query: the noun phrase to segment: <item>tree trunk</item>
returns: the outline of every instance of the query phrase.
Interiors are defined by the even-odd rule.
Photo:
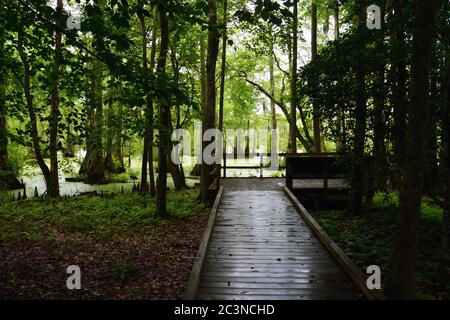
[[[154,111],[153,98],[148,103],[149,137],[148,160],[149,180],[149,190],[152,197],[156,195],[155,181],[154,168],[153,143],[154,143]],[[150,69],[152,73],[154,72],[156,56],[156,45],[158,22],[158,11],[155,6],[155,11],[153,27],[152,38],[152,43],[150,59]]]
[[[23,187],[17,178],[10,165],[8,157],[7,115],[6,101],[5,99],[6,77],[6,66],[2,65],[0,67],[0,188],[15,189]],[[4,45],[3,38],[0,38],[0,61],[4,61]],[[1,0],[0,1],[0,11],[3,10],[3,4]]]
[[[362,203],[364,180],[364,152],[366,132],[367,105],[366,90],[366,77],[364,68],[364,64],[360,62],[356,69],[356,96],[354,118],[355,118],[354,141],[352,160],[353,164],[352,171],[352,176],[351,180],[352,184],[352,195],[353,195],[351,212],[356,213],[362,213]],[[364,8],[360,8],[360,11],[358,15],[358,20],[359,28],[365,28],[366,18],[366,13]],[[366,46],[363,42],[360,46]]]
[[[337,126],[336,147],[336,152],[338,152],[342,149],[343,143],[343,118],[340,110],[338,110],[339,114],[337,116],[337,121],[336,126]],[[339,11],[339,6],[337,3],[334,9],[334,40],[338,40],[340,36],[340,32]],[[338,105],[337,107],[339,109],[341,109]]]
[[[402,8],[402,0],[393,0],[394,10],[394,17],[397,22],[392,36],[394,45],[392,64],[392,69],[394,73],[394,86],[392,96],[392,101],[394,117],[394,151],[397,174],[394,174],[394,186],[398,187],[400,183],[400,169],[403,165],[405,154],[406,128],[407,98],[407,81],[408,75],[406,67],[406,58],[405,51],[406,47],[404,30],[405,26],[405,14]]]
[[[161,217],[167,217],[167,179],[168,165],[167,156],[169,153],[168,146],[170,142],[169,121],[169,113],[170,111],[169,106],[165,100],[161,99],[159,102],[159,119],[160,125],[158,147],[159,152],[158,165],[157,191],[156,198],[156,213]],[[158,4],[158,13],[159,17],[161,34],[160,49],[157,66],[157,74],[158,78],[164,77],[166,69],[167,58],[169,42],[169,31],[168,18],[164,6]]]
[[[290,117],[291,115],[290,124],[289,136],[290,146],[290,150],[293,154],[297,152],[296,137],[297,120],[296,111],[298,102],[297,99],[297,71],[298,49],[298,13],[298,5],[296,0],[293,0],[293,15],[292,38],[292,57],[291,80],[291,96]]]
[[[112,116],[113,118],[113,101],[112,96],[108,99],[107,120],[106,145],[106,154],[104,162],[104,170],[105,170],[112,173],[117,173],[117,168],[114,161],[113,154],[113,146],[114,130],[113,125],[114,127]]]
[[[274,68],[274,52],[273,33],[272,35],[273,30],[271,28],[270,41],[270,58],[269,62],[270,74],[270,92],[273,97],[275,97],[275,91]],[[277,130],[277,126],[276,107],[275,103],[271,98],[270,101],[271,123],[271,130]],[[273,153],[277,154],[278,152],[277,140],[277,136],[273,136],[270,132],[270,140],[269,149],[271,154]]]
[[[26,55],[23,46],[23,31],[19,31],[18,34],[17,49],[23,65],[24,69],[24,79],[22,83],[26,100],[27,107],[30,119],[31,129],[31,134],[35,157],[41,170],[44,177],[47,189],[47,192],[49,192],[51,181],[51,175],[50,170],[45,162],[41,151],[37,125],[37,118],[36,113],[34,107],[33,97],[31,93],[31,88],[30,83],[31,77],[30,66]]]
[[[58,84],[59,70],[62,58],[62,35],[60,31],[56,31],[55,36],[55,54],[52,77],[51,103],[50,124],[50,137],[49,141],[50,163],[51,163],[50,170],[50,184],[48,190],[48,195],[51,197],[59,197],[58,161],[57,154],[59,111],[59,99]],[[58,15],[62,15],[63,11],[63,0],[57,0],[56,9]]]
[[[204,39],[203,32],[200,39],[200,82],[201,104],[201,109],[203,115],[206,107],[206,57]],[[196,163],[190,173],[193,176],[201,176],[201,167],[200,163],[201,163],[200,159],[197,159]],[[203,137],[199,137],[201,142],[202,138]],[[201,155],[198,156],[201,157]]]
[[[311,57],[311,61],[315,61],[317,57],[317,29],[318,25],[317,20],[317,7],[316,0],[311,0]],[[314,144],[314,148],[316,153],[321,153],[321,138],[320,119],[318,113],[318,109],[317,102],[313,99],[312,104],[313,102],[313,126]]]
[[[376,91],[374,99],[374,139],[373,143],[374,147],[373,149],[374,157],[374,167],[375,171],[374,175],[375,181],[375,188],[379,190],[385,188],[387,180],[387,176],[386,173],[388,168],[386,146],[385,141],[386,129],[385,125],[386,121],[384,113],[386,92],[385,87],[385,61],[383,60],[380,64],[376,73]],[[382,29],[378,31],[379,33],[379,37],[378,42],[381,49],[384,45],[384,25],[382,25]],[[384,2],[383,4],[381,22],[384,23]]]
[[[102,72],[99,70],[95,70],[96,75],[91,80],[91,105],[93,118],[91,124],[91,134],[88,163],[86,171],[87,179],[87,183],[92,184],[97,184],[102,182],[104,177],[103,146],[102,140],[103,138],[103,104],[102,91],[101,76],[97,76],[97,74]],[[98,64],[94,62],[94,69],[98,69]],[[87,152],[86,158],[88,156]]]
[[[149,111],[146,107],[145,114],[145,122],[144,139],[144,143],[142,155],[141,174],[140,190],[138,191],[142,194],[144,194],[148,191],[147,176],[147,170],[149,150],[150,145],[149,126],[150,121],[149,116]],[[147,32],[145,24],[145,17],[143,12],[138,12],[138,17],[140,24],[140,29],[142,41],[142,64],[144,69],[147,69],[148,65],[147,60]],[[147,99],[152,99],[152,97],[147,97]]]
[[[426,121],[429,122],[428,126],[429,130],[426,131],[425,141],[425,163],[423,185],[423,193],[426,195],[433,196],[437,190],[439,186],[438,147],[438,134],[437,130],[438,122],[437,114],[438,105],[441,101],[439,96],[437,78],[439,75],[432,71],[431,78],[430,98],[429,111]]]
[[[216,89],[215,84],[216,64],[218,55],[219,41],[219,37],[217,29],[217,15],[216,0],[208,0],[209,11],[208,18],[209,27],[208,36],[208,53],[206,67],[206,103],[202,121],[202,133],[204,134],[208,129],[215,128]],[[208,191],[212,184],[215,178],[211,174],[214,168],[214,165],[209,165],[202,161],[201,170],[201,176],[200,197],[204,203],[209,203],[211,199]],[[202,141],[202,146],[201,150],[203,151],[209,143]]]
[[[223,24],[224,26],[222,38],[222,43],[221,66],[221,71],[220,86],[219,109],[219,129],[222,133],[223,129],[223,119],[224,97],[225,83],[226,63],[226,59],[227,37],[227,0],[224,0],[223,7]]]
[[[270,42],[270,58],[269,62],[270,74],[270,92],[273,97],[275,97],[275,89],[274,70],[274,59],[273,55],[275,54],[274,52],[274,48],[272,31],[271,29]],[[271,122],[271,129],[276,130],[277,128],[276,107],[275,102],[271,99],[270,98]]]
[[[444,289],[450,282],[450,51],[447,47],[448,52],[447,55],[447,68],[444,83],[444,91],[445,98],[443,110],[444,111],[443,128],[443,142],[445,151],[444,188],[444,209],[442,221],[441,242],[441,247],[437,275],[438,283],[441,289]]]
[[[386,295],[392,299],[411,299],[415,297],[415,270],[420,222],[422,189],[424,166],[425,134],[428,129],[426,118],[429,111],[429,73],[437,4],[437,0],[415,0],[412,53],[411,62],[410,101],[405,160],[402,170],[403,179],[400,194],[400,201],[399,218],[386,288]]]

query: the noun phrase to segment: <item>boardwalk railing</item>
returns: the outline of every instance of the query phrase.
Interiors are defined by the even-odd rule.
[[[264,159],[267,158],[271,159],[274,155],[271,153],[262,153],[258,152],[254,153],[250,153],[244,156],[238,157],[236,153],[223,153],[222,164],[223,173],[222,178],[227,178],[227,169],[244,170],[259,170],[259,177],[262,178],[264,177],[264,170],[270,170],[271,166],[264,163]],[[315,153],[277,153],[278,163],[281,163],[280,159],[294,156],[299,157],[332,156],[336,156],[336,153],[323,153],[319,154]],[[257,157],[259,158],[259,165],[235,165],[237,164],[230,165],[226,162],[229,160],[246,159],[251,159]],[[276,169],[281,170],[287,169],[285,165],[280,165]]]
[[[362,272],[356,265],[328,235],[308,212],[288,188],[284,186],[284,191],[285,193],[294,205],[300,215],[322,244],[330,253],[336,261],[349,276],[369,300],[384,300],[385,298],[381,291],[368,289],[365,276]]]
[[[204,265],[210,240],[214,227],[218,209],[222,197],[223,191],[223,186],[221,186],[218,192],[212,208],[210,212],[208,223],[196,256],[194,263],[187,286],[185,290],[184,297],[185,300],[192,300],[196,298],[200,280],[200,276]]]

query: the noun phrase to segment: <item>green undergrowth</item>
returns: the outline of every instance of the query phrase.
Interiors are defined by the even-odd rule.
[[[128,194],[118,194],[103,196],[63,198],[56,200],[44,200],[33,199],[16,202],[10,201],[8,196],[2,196],[0,207],[0,245],[6,245],[14,241],[51,239],[68,235],[80,238],[87,236],[95,236],[108,239],[124,235],[137,235],[142,234],[151,235],[155,227],[175,220],[194,216],[205,212],[203,204],[197,200],[198,190],[192,189],[182,191],[169,191],[167,205],[170,216],[166,219],[160,219],[155,212],[155,198],[134,193]]]
[[[389,269],[390,255],[394,240],[398,209],[398,193],[378,193],[374,198],[373,206],[369,208],[362,215],[352,215],[344,211],[322,211],[314,212],[313,216],[328,234],[361,269],[365,270],[368,265],[379,265],[382,273],[382,281],[386,279]],[[422,203],[422,216],[420,240],[416,271],[417,297],[423,299],[449,298],[450,287],[443,292],[436,289],[436,283],[435,274],[439,252],[442,217],[442,209],[438,207],[425,198]]]

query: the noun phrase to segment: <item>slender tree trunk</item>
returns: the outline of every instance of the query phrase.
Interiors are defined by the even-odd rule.
[[[115,169],[117,173],[121,173],[126,172],[123,157],[123,143],[122,139],[123,129],[123,105],[121,101],[118,101],[117,106],[117,122],[114,127],[115,127],[114,133],[113,144],[113,156],[117,161],[117,166]],[[124,93],[123,92],[123,87],[121,82],[118,87],[120,96],[123,98]]]
[[[219,109],[219,129],[222,133],[223,129],[223,118],[224,98],[225,84],[226,64],[226,60],[227,38],[227,0],[224,0],[223,5],[223,21],[224,29],[222,37],[222,43],[221,66],[221,71],[220,86]]]
[[[161,99],[159,102],[159,119],[160,125],[158,147],[159,152],[158,165],[157,193],[156,196],[156,213],[161,217],[167,217],[167,177],[168,167],[167,154],[169,153],[168,146],[170,142],[169,121],[169,113],[170,111],[169,106],[165,100]],[[159,5],[158,10],[161,34],[160,49],[157,65],[157,77],[163,77],[166,70],[167,57],[169,44],[169,31],[168,18],[164,6]]]
[[[394,181],[395,187],[398,187],[400,183],[400,168],[402,168],[405,156],[406,127],[407,101],[407,81],[408,75],[406,67],[406,59],[405,52],[406,48],[405,37],[405,13],[402,9],[402,0],[393,0],[394,12],[394,17],[397,22],[392,36],[394,45],[392,64],[392,69],[394,73],[394,81],[392,97],[394,124],[394,153],[397,170],[397,174],[394,174]]]
[[[274,70],[274,59],[273,55],[275,54],[274,51],[273,37],[271,33],[270,40],[270,58],[269,62],[270,74],[270,92],[273,97],[275,97],[275,89]],[[271,129],[275,130],[277,129],[276,108],[275,102],[271,99],[270,101],[271,119]]]
[[[50,185],[48,189],[48,195],[51,197],[59,197],[59,189],[58,166],[57,148],[59,113],[59,100],[58,83],[59,71],[62,58],[62,33],[56,30],[55,39],[55,52],[54,67],[52,77],[51,103],[50,126],[49,153],[50,151]],[[59,15],[61,15],[63,11],[63,0],[57,0],[56,10]]]
[[[352,189],[353,199],[352,208],[353,213],[362,213],[362,203],[364,180],[364,152],[366,132],[367,105],[366,90],[366,76],[364,66],[364,64],[360,62],[356,70],[356,92],[355,111],[354,115],[355,119],[354,140],[353,153],[352,158],[353,162],[352,175]],[[360,28],[364,28],[366,21],[366,13],[364,8],[360,8],[360,12],[358,16],[358,23]],[[363,42],[361,45],[366,46]]]
[[[430,99],[428,116],[426,120],[429,122],[428,126],[429,130],[426,131],[425,142],[426,140],[425,147],[425,163],[423,185],[423,193],[427,195],[434,195],[438,188],[439,175],[438,160],[438,134],[437,130],[438,122],[437,114],[438,110],[438,104],[440,103],[437,79],[439,75],[435,72],[431,72],[430,91]]]
[[[171,160],[171,156],[172,155],[168,154],[169,168],[174,184],[176,190],[181,190],[187,188],[186,182],[184,176],[182,164],[176,166]],[[179,85],[180,71],[178,60],[177,60],[175,51],[171,50],[170,57],[171,55],[172,66],[174,78],[174,82],[176,87]],[[181,110],[179,106],[176,106],[176,129],[181,129]],[[169,132],[173,132],[173,130],[171,114],[169,112]],[[168,147],[170,151],[173,146],[172,142],[170,140]]]
[[[8,157],[7,117],[7,112],[5,95],[6,81],[6,66],[0,64],[0,188],[5,187],[9,189],[14,189],[24,187],[18,180],[15,174],[12,170]],[[4,42],[2,37],[0,37],[0,61],[4,61]],[[0,0],[0,11],[4,10],[3,6],[3,2]]]
[[[154,142],[154,111],[153,98],[148,103],[149,134],[148,162],[149,170],[150,186],[149,190],[152,197],[156,195],[154,168],[153,144]],[[152,43],[150,59],[150,69],[152,73],[154,72],[156,56],[156,44],[158,24],[158,11],[155,7],[155,12],[154,19],[152,37]]]
[[[23,65],[24,69],[24,79],[22,83],[26,100],[27,107],[30,119],[31,129],[31,134],[35,157],[41,170],[45,180],[47,191],[49,190],[51,182],[51,175],[50,170],[44,160],[40,146],[39,135],[38,137],[37,118],[36,113],[34,107],[33,97],[31,93],[31,88],[30,84],[31,76],[30,66],[26,55],[23,46],[23,31],[19,31],[18,36],[17,49]]]
[[[291,80],[291,106],[290,114],[291,118],[290,125],[290,132],[289,136],[290,146],[290,150],[293,154],[297,152],[296,138],[297,118],[296,111],[298,102],[297,99],[297,71],[298,49],[298,5],[296,0],[293,0],[293,14],[292,37],[292,57]]]
[[[440,255],[437,276],[439,285],[443,290],[450,282],[450,49],[447,47],[447,62],[446,74],[444,82],[444,88],[443,88],[445,97],[443,111],[444,109],[443,130],[443,141],[445,152],[444,186],[444,209],[442,221],[441,242]]]
[[[205,50],[206,52],[204,37],[202,32],[200,40],[200,83],[201,105],[201,109],[203,115],[206,108],[206,55]],[[196,163],[193,168],[191,172],[191,176],[201,176],[201,164],[200,166],[201,160],[201,155],[199,155],[199,159],[197,159]],[[202,138],[203,137],[199,137],[201,142]]]
[[[106,154],[104,162],[104,169],[109,172],[117,173],[117,169],[114,162],[113,155],[113,140],[114,136],[113,109],[113,99],[111,95],[108,100],[108,108],[106,114],[107,121],[106,144]]]
[[[206,68],[207,69],[206,76],[206,103],[203,115],[202,128],[203,135],[208,129],[215,128],[216,89],[215,84],[216,64],[218,55],[219,41],[219,37],[217,29],[217,15],[216,0],[208,0],[209,11],[208,18],[209,27],[208,36],[208,52]],[[212,186],[214,179],[219,177],[214,177],[211,175],[215,165],[209,165],[202,161],[201,170],[201,178],[200,197],[204,203],[209,203],[210,201],[208,189]],[[202,152],[209,143],[202,141]]]
[[[400,209],[397,229],[386,288],[386,295],[392,299],[412,299],[415,295],[415,270],[420,223],[422,188],[424,168],[424,159],[425,151],[424,140],[425,134],[428,129],[426,118],[429,111],[429,76],[434,27],[437,5],[437,0],[415,0],[413,32],[413,42],[411,64],[410,102],[405,161],[403,167],[403,179],[400,194]]]
[[[101,71],[98,64],[94,62],[95,75],[91,80],[91,107],[93,111],[93,115],[91,127],[91,136],[89,157],[86,175],[87,175],[87,183],[93,184],[102,183],[104,176],[103,147],[103,104],[101,76]]]
[[[317,57],[317,29],[318,25],[317,18],[317,7],[316,0],[311,0],[311,61],[315,61]],[[313,98],[313,126],[314,144],[314,148],[316,153],[321,153],[321,138],[320,119],[318,113],[318,108],[317,103]]]
[[[270,74],[270,92],[273,97],[275,97],[275,91],[274,68],[274,52],[273,33],[272,35],[273,30],[271,30],[270,39],[270,58],[269,62]],[[274,101],[271,98],[270,102],[271,122],[271,130],[277,130],[276,106]],[[270,153],[273,153],[278,154],[277,137],[278,136],[274,136],[271,132],[270,137],[270,143],[269,145]]]
[[[338,152],[342,149],[343,143],[343,121],[342,112],[339,110],[339,113],[337,117],[337,121],[336,126],[337,126],[336,147],[336,152]],[[334,40],[338,40],[340,36],[340,32],[339,11],[339,6],[337,3],[334,9]],[[337,107],[339,109],[341,109],[338,105]]]
[[[385,107],[385,98],[386,94],[385,85],[385,62],[383,61],[379,66],[376,72],[376,87],[377,87],[374,99],[374,147],[373,154],[374,152],[375,186],[376,189],[384,189],[386,185],[387,179],[386,173],[387,171],[387,157],[385,139],[386,132],[384,111]],[[379,38],[378,40],[380,48],[384,47],[384,24],[379,31]],[[382,23],[384,23],[384,2],[383,5],[381,19]]]
[[[148,191],[147,178],[147,170],[149,150],[150,145],[149,126],[150,121],[149,116],[149,111],[146,107],[145,114],[145,119],[144,142],[143,151],[142,155],[141,176],[140,188],[139,193],[144,194]],[[148,69],[147,54],[147,32],[145,24],[145,17],[143,12],[139,12],[138,16],[140,24],[140,29],[142,41],[142,64],[144,69]],[[152,97],[147,97],[147,99],[152,99]]]

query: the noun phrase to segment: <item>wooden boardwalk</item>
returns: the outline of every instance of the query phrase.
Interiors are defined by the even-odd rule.
[[[211,236],[203,269],[201,273],[197,297],[199,299],[317,299],[359,299],[361,295],[357,287],[317,239],[302,219],[276,180],[266,181],[266,186],[246,180],[224,181],[224,193],[218,209],[214,228]]]

